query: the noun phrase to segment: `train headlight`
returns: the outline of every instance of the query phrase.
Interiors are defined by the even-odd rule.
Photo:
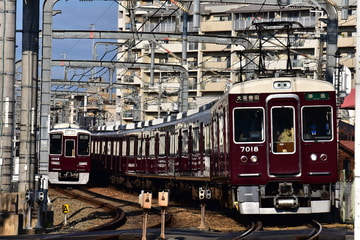
[[[79,161],[78,166],[87,166],[87,162],[80,162]]]
[[[241,162],[246,163],[248,160],[247,156],[241,156],[240,158]]]
[[[317,159],[317,155],[313,153],[313,154],[310,155],[310,159],[313,161],[316,161]]]
[[[322,154],[321,153],[320,158],[322,161],[326,161],[328,158],[326,154]]]
[[[58,161],[51,161],[51,164],[54,165],[60,165],[60,162]]]
[[[256,158],[258,157],[254,155],[250,157],[250,161],[254,163],[256,163],[258,159]]]

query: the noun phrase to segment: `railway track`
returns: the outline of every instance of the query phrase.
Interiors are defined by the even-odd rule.
[[[322,231],[322,226],[319,222],[314,219],[312,219],[309,223],[309,227],[312,227],[313,228],[312,232],[306,237],[302,239],[306,240],[304,239],[309,240],[314,240],[318,239],[319,236]]]
[[[234,239],[231,240],[240,240],[245,239],[255,232],[257,232],[261,230],[262,228],[262,222],[260,221],[253,221],[250,227],[243,233],[239,236],[234,238]]]
[[[265,226],[263,222],[259,220],[253,220],[250,225],[248,229],[240,234],[240,235],[233,238],[230,240],[237,240],[248,239],[246,240],[257,239],[275,240],[284,239],[288,239],[291,234],[291,239],[300,240],[315,240],[319,239],[320,234],[322,231],[322,226],[317,220],[313,219],[302,219],[304,227],[311,228],[310,234],[308,229],[298,230],[292,230],[288,229],[284,231],[278,231],[271,230]]]
[[[116,198],[107,195],[94,192],[89,190],[85,188],[78,187],[70,189],[65,189],[57,187],[53,189],[62,194],[91,204],[108,212],[112,213],[112,219],[102,224],[82,231],[101,231],[105,230],[126,229],[141,229],[143,223],[144,215],[143,216],[144,211],[140,206],[138,202]],[[155,228],[161,226],[160,218],[161,210],[157,208],[152,208],[148,214],[148,228]],[[167,215],[166,222],[170,222],[170,216]]]
[[[108,212],[112,212],[112,219],[104,224],[93,227],[86,230],[84,231],[91,231],[110,230],[115,229],[122,226],[126,223],[126,216],[124,211],[120,208],[110,203],[107,203],[98,198],[91,197],[91,194],[88,193],[87,195],[77,193],[80,191],[76,191],[72,189],[66,189],[58,187],[57,187],[53,189],[64,195],[81,200],[81,201],[86,202],[103,209]]]

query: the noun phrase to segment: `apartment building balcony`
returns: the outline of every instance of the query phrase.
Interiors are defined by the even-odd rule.
[[[292,45],[292,47],[299,49],[314,49],[314,47],[319,45],[319,40],[317,39],[297,39],[291,43]]]
[[[144,111],[150,113],[150,112],[154,113],[155,112],[159,112],[159,108],[160,108],[160,112],[176,112],[179,110],[178,107],[178,103],[161,103],[160,105],[157,103],[148,103],[144,104]]]
[[[354,15],[350,15],[349,14],[348,19],[344,20],[341,19],[341,17],[340,15],[338,19],[340,19],[339,24],[338,23],[339,28],[344,27],[348,27],[350,26],[355,27],[356,25],[356,14]]]
[[[353,58],[341,58],[340,61],[341,64],[351,69],[354,69],[355,68],[356,60],[355,62],[355,57]]]
[[[202,68],[203,68],[211,70],[221,70],[225,69],[229,67],[229,62],[227,61],[206,61],[202,63]]]
[[[127,111],[123,111],[122,118],[125,120],[129,120],[127,121],[133,120],[134,117],[133,110],[125,110]]]
[[[231,31],[232,29],[232,21],[210,21],[206,22],[202,22],[200,26],[201,31],[204,32],[210,32],[227,31]]]
[[[203,92],[225,92],[229,87],[229,81],[225,80],[220,80],[216,81],[206,81],[201,83],[200,86],[200,91]]]
[[[141,85],[142,83],[142,82],[139,76],[129,76],[127,75],[123,76],[119,75],[117,77],[118,81],[122,83],[122,84],[135,85]]]
[[[142,29],[143,32],[159,32],[176,33],[181,33],[183,28],[182,26],[182,22],[180,25],[174,22],[169,23],[165,22],[161,22],[163,23],[147,23],[143,25],[141,29]],[[188,23],[188,32],[194,32],[195,30],[193,27],[193,23],[194,22],[190,21]]]
[[[205,51],[212,51],[216,52],[221,51],[226,51],[224,50],[230,51],[230,46],[217,44],[204,44],[204,46],[202,50]]]
[[[339,37],[338,40],[338,46],[339,48],[344,47],[348,47],[355,48],[356,44],[356,40],[355,36],[351,36],[353,37]]]
[[[156,83],[155,84],[151,86],[148,84],[145,85],[143,89],[144,92],[151,93],[158,92],[160,88],[161,90],[161,91],[165,93],[170,95],[173,94],[177,94],[180,88],[180,83],[178,82],[172,82],[168,83],[163,83],[159,85],[160,84]]]
[[[252,18],[241,18],[234,21],[234,30],[241,31],[249,28],[254,25],[252,24],[255,22],[257,23],[266,22],[275,22],[279,21],[279,22],[283,21],[296,22],[300,23],[303,27],[308,28],[313,28],[315,27],[317,23],[317,19],[315,17],[309,16],[304,16],[300,17],[285,17],[273,19],[274,18],[257,18],[254,22],[254,19]],[[298,26],[293,26],[296,27]]]

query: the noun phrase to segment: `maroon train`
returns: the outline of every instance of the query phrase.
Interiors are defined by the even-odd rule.
[[[162,189],[170,188],[174,191],[190,190],[193,196],[198,196],[197,188],[212,190],[212,198],[220,200],[225,205],[235,206],[241,214],[289,214],[300,213],[305,214],[330,212],[335,199],[335,184],[338,179],[337,161],[336,96],[333,86],[328,82],[295,77],[257,79],[235,84],[227,93],[214,103],[196,110],[160,119],[128,125],[109,126],[92,135],[92,149],[94,160],[100,162],[112,175],[112,182],[128,187],[149,189],[157,187]]]
[[[88,183],[90,175],[92,158],[90,150],[91,142],[91,134],[88,130],[80,129],[78,125],[70,124],[58,124],[49,133],[50,142],[49,153],[49,182],[52,184],[77,185],[83,185]]]

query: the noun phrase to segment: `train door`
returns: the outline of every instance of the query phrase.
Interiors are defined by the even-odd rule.
[[[271,176],[277,176],[281,175],[288,176],[296,176],[301,173],[300,154],[299,147],[300,145],[297,137],[297,133],[299,130],[299,123],[298,119],[299,113],[299,101],[296,95],[292,95],[286,96],[282,95],[280,96],[270,97],[267,102],[267,112],[269,126],[268,135],[270,139],[268,161],[268,174]]]

